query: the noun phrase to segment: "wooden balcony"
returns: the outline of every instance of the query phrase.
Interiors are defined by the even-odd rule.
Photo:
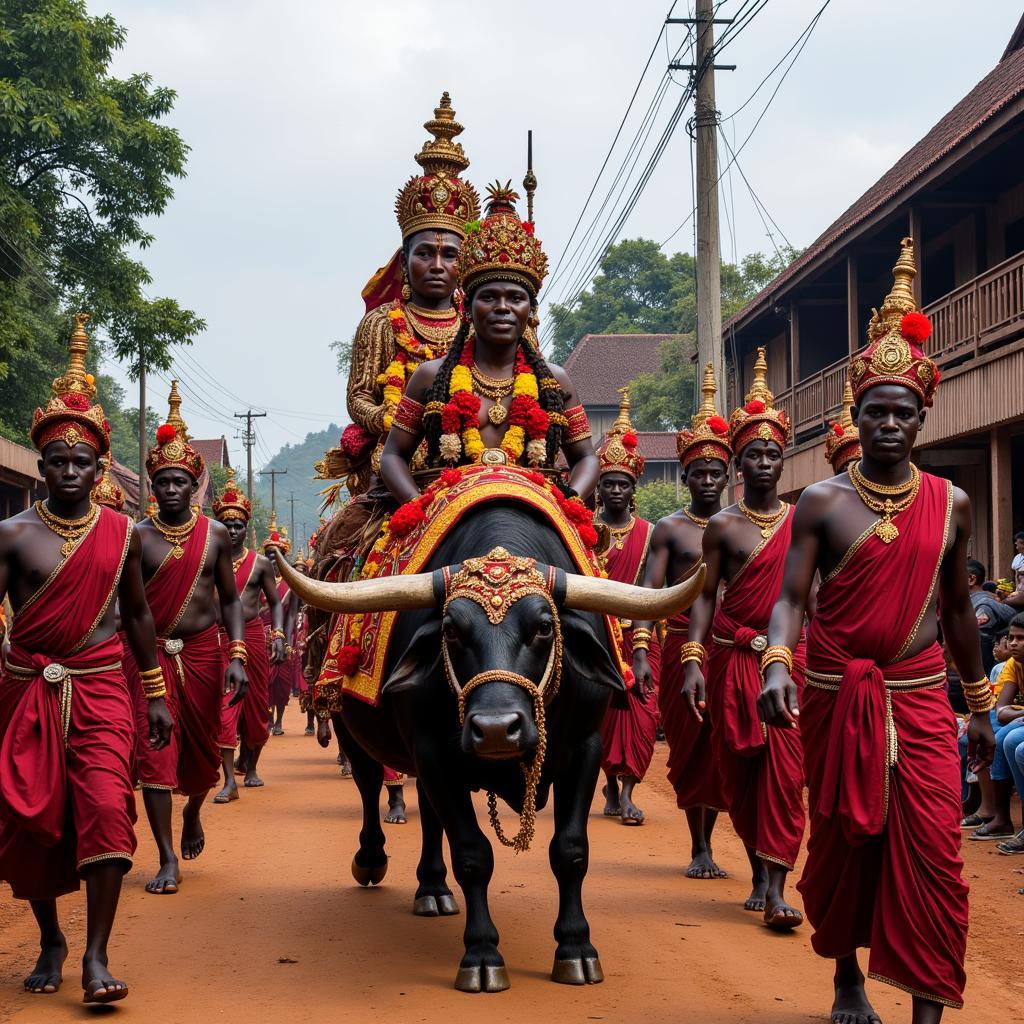
[[[943,368],[969,360],[1024,334],[1024,253],[1020,253],[966,283],[924,309],[932,322],[933,331],[925,347],[928,354]],[[837,417],[841,407],[844,383],[849,360],[845,358],[798,382],[796,386],[776,396],[776,405],[787,411],[793,422],[793,445],[824,430],[830,420]]]

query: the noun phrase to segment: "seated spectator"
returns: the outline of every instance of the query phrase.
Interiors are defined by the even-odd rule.
[[[994,663],[992,652],[997,635],[1005,629],[1015,613],[1014,609],[999,601],[997,597],[983,588],[986,580],[986,570],[978,560],[970,559],[967,563],[968,586],[971,603],[976,615],[980,637],[982,660],[986,674],[990,672]]]
[[[1006,662],[998,679],[999,692],[996,708],[995,756],[989,770],[994,805],[992,818],[972,833],[969,838],[975,840],[1016,839],[1024,846],[1024,829],[1016,836],[1010,814],[1010,805],[1015,779],[1013,773],[1016,769],[1015,751],[1024,741],[1024,614],[1019,614],[1011,621],[1007,641],[1010,657]],[[1024,775],[1020,784],[1024,790]]]
[[[994,666],[988,675],[998,699],[998,680],[1004,666],[1010,655],[1008,639],[1009,633],[1008,629],[998,634],[993,647]]]
[[[1011,563],[1011,577],[1014,578],[1018,572],[1024,571],[1024,531],[1018,531],[1014,537],[1015,554]]]

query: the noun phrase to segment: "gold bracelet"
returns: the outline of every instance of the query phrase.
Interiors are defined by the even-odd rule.
[[[706,656],[706,650],[703,644],[695,641],[688,641],[682,645],[680,656],[680,664],[684,665],[691,661],[703,664]]]
[[[229,660],[240,660],[244,666],[247,664],[247,647],[244,641],[236,641],[231,642],[228,647],[227,655]]]
[[[649,651],[649,645],[650,641],[649,638],[632,639],[632,649],[635,651],[640,650]]]
[[[649,646],[653,635],[652,630],[645,627],[634,628],[631,634],[631,642],[634,650],[642,649],[646,651],[649,650]]]
[[[760,664],[760,669],[763,676],[769,665],[776,663],[781,663],[785,664],[788,672],[792,675],[793,667],[793,651],[784,645],[772,645],[765,650],[762,656]]]
[[[991,692],[987,698],[981,698],[965,697],[969,711],[973,714],[982,714],[990,712],[996,704],[996,698]]]
[[[272,639],[275,638],[279,638],[283,641],[286,639],[285,632],[281,629],[274,629],[271,634]]]
[[[141,682],[144,695],[147,700],[157,699],[166,695],[166,688],[165,679],[161,668],[158,668],[140,673]]]
[[[163,678],[163,669],[159,666],[156,667],[148,670],[140,670],[139,674],[141,679],[144,680],[156,678]]]

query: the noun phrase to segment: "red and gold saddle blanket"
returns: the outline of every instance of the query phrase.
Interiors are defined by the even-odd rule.
[[[596,539],[590,511],[576,499],[566,500],[543,474],[513,466],[475,465],[447,470],[416,499],[400,507],[385,524],[364,564],[360,579],[422,572],[443,540],[469,510],[491,501],[518,501],[540,512],[565,544],[579,574],[598,577],[602,573],[593,550]],[[337,689],[376,706],[379,700],[390,640],[397,611],[344,614],[336,620],[316,688],[322,691]],[[614,650],[618,651],[618,622],[605,617]]]

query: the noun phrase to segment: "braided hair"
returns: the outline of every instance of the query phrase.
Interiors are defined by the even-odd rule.
[[[433,383],[425,395],[424,403],[428,410],[424,415],[424,434],[427,444],[428,465],[435,467],[440,465],[440,441],[442,434],[442,417],[439,411],[431,411],[431,405],[436,410],[448,402],[451,376],[461,357],[470,332],[470,325],[468,321],[461,325],[436,375]]]
[[[546,463],[552,467],[562,444],[565,401],[565,395],[557,384],[555,387],[539,387],[538,403],[545,412],[558,414],[549,425],[546,436]],[[541,381],[554,379],[550,369],[538,348],[531,346],[522,336],[518,343],[522,348],[524,357],[537,379],[539,386]]]

